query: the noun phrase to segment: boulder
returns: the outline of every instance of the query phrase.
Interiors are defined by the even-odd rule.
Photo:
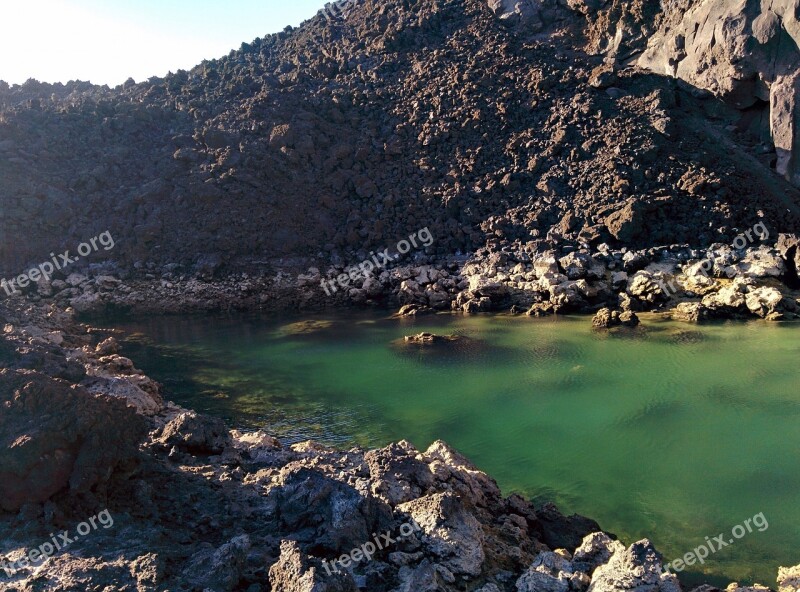
[[[560,272],[557,259],[554,252],[548,251],[535,258],[532,264],[534,273],[537,278],[541,278],[548,274],[559,274]]]
[[[624,326],[629,327],[634,327],[640,325],[640,320],[636,314],[632,311],[622,311],[619,316],[620,323]]]
[[[623,207],[608,216],[605,221],[605,225],[614,238],[622,242],[629,242],[641,235],[644,230],[644,218],[642,211],[637,202],[629,202]]]
[[[588,253],[572,252],[560,259],[559,263],[564,272],[570,280],[577,280],[585,278],[589,275],[590,270],[594,267],[594,262]]]
[[[731,284],[723,287],[716,292],[708,294],[701,301],[702,306],[716,314],[728,315],[742,312],[745,308],[746,301],[744,295],[737,285]]]
[[[649,304],[655,304],[668,298],[670,294],[662,278],[647,271],[639,271],[629,278],[627,292],[631,296]]]
[[[612,64],[604,64],[594,69],[591,74],[589,80],[589,84],[596,89],[606,89],[614,86],[618,81],[618,77]]]
[[[762,287],[749,290],[745,298],[747,308],[754,314],[762,318],[766,318],[771,316],[778,312],[781,307],[784,298],[782,293],[774,287]]]
[[[516,582],[517,592],[566,592],[583,590],[589,585],[589,577],[583,572],[576,570],[566,553],[547,551],[539,554],[530,567]]]
[[[157,415],[163,408],[163,401],[158,392],[148,392],[140,387],[154,383],[145,377],[113,376],[115,377],[94,377],[84,381],[84,385],[91,394],[103,394],[123,399],[140,414],[148,416]]]
[[[265,504],[275,515],[274,531],[288,535],[300,544],[304,552],[323,553],[338,556],[351,550],[355,544],[361,544],[373,538],[372,533],[385,532],[391,529],[393,522],[391,508],[381,500],[327,475],[324,468],[312,468],[300,462],[287,464],[270,482],[266,492]]]
[[[709,259],[705,259],[685,266],[684,265],[682,282],[684,289],[695,293],[699,295],[703,295],[713,289],[716,284],[713,273],[714,269],[714,263]]]
[[[613,311],[608,308],[602,308],[597,312],[592,321],[593,326],[597,328],[609,328],[619,324],[619,311]]]
[[[634,327],[639,325],[640,321],[637,315],[631,311],[618,311],[607,308],[603,308],[598,311],[594,317],[592,323],[595,328],[610,328],[616,326]]]
[[[779,592],[800,592],[800,565],[792,567],[780,567],[779,569],[777,581],[779,589]]]
[[[696,302],[684,302],[677,305],[677,306],[672,313],[672,319],[687,322],[699,322],[708,318],[710,311],[703,304]]]
[[[408,566],[404,566],[399,570],[398,575],[399,585],[392,590],[392,592],[440,592],[453,589],[447,584],[453,584],[456,580],[454,575],[445,566],[432,562],[428,559],[424,559],[417,567]]]
[[[161,435],[158,440],[161,444],[171,447],[176,447],[180,450],[192,454],[220,454],[228,447],[232,445],[231,435],[225,423],[220,419],[199,414],[193,411],[188,411],[182,413],[173,419],[164,427]]]
[[[574,310],[582,308],[586,303],[584,299],[584,295],[581,290],[581,286],[577,282],[571,281],[567,281],[559,284],[551,288],[551,295],[550,302],[560,310]]]
[[[778,251],[767,247],[760,247],[760,248],[749,251],[744,258],[737,266],[737,275],[744,277],[749,277],[754,279],[773,278],[779,278],[786,273],[786,265],[784,260]]]
[[[409,442],[402,441],[378,450],[367,452],[364,457],[369,469],[372,480],[371,492],[387,503],[393,506],[413,500],[427,493],[434,484],[435,479],[428,465],[419,458],[419,453]]]
[[[114,472],[130,464],[137,456],[138,445],[146,433],[145,421],[120,400],[105,396],[93,395],[81,387],[70,385],[33,371],[4,369],[0,371],[0,441],[0,506],[6,511],[16,511],[26,503],[41,503],[62,490],[83,493],[103,485]]]
[[[588,592],[680,592],[681,588],[676,576],[663,572],[662,559],[649,540],[644,539],[623,550],[617,549],[611,557],[608,562],[596,568],[592,576]]]
[[[484,535],[480,524],[472,514],[466,510],[462,499],[449,492],[425,496],[397,506],[398,510],[409,515],[421,527],[423,535],[422,540],[426,551],[436,557],[439,563],[455,575],[476,576],[481,573],[483,563],[486,557],[483,547]]]
[[[187,581],[198,589],[207,590],[209,589],[222,592],[230,592],[238,585],[251,545],[248,535],[239,535],[216,549],[209,545],[193,555],[184,571],[184,575]]]
[[[584,538],[581,544],[575,551],[572,562],[576,570],[582,571],[591,575],[596,568],[607,563],[614,554],[624,552],[625,548],[623,544],[617,540],[612,539],[610,536],[603,532],[596,532],[588,535]]]
[[[611,278],[611,285],[614,290],[623,290],[627,287],[629,276],[627,272],[621,271],[612,273]]]
[[[88,292],[72,298],[69,302],[70,306],[79,314],[92,314],[100,311],[103,305],[100,294]]]
[[[506,21],[511,20],[520,20],[524,21],[535,30],[540,29],[543,25],[539,9],[540,3],[533,0],[488,0],[489,7],[495,14],[499,18]]]

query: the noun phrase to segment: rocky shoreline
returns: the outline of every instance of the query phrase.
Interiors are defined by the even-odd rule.
[[[400,316],[450,311],[467,313],[506,312],[536,316],[571,313],[594,314],[603,309],[630,315],[639,312],[662,312],[684,321],[735,318],[759,318],[772,321],[800,319],[800,238],[783,233],[771,242],[767,231],[763,240],[746,246],[715,244],[705,249],[693,249],[686,245],[670,245],[642,250],[614,249],[602,244],[597,249],[564,247],[539,251],[532,246],[477,252],[469,257],[437,258],[420,254],[414,262],[402,262],[373,274],[359,275],[356,266],[309,266],[303,271],[301,262],[274,261],[264,272],[227,275],[183,273],[176,265],[135,275],[108,265],[89,266],[54,280],[43,278],[29,287],[24,297],[33,302],[51,302],[80,314],[125,313],[179,313],[240,310],[313,312],[328,309],[371,306],[400,307]],[[338,277],[349,278],[343,289],[333,292],[323,280]]]
[[[25,592],[36,590],[245,590],[249,592],[390,591],[551,592],[625,590],[676,592],[682,588],[675,576],[663,573],[662,558],[647,539],[626,547],[589,518],[563,516],[552,506],[538,507],[516,495],[504,498],[494,481],[441,441],[422,452],[405,441],[377,450],[336,450],[311,442],[285,446],[264,432],[244,434],[229,430],[222,422],[164,402],[161,386],[140,372],[131,360],[121,357],[113,333],[76,321],[76,311],[99,312],[98,306],[81,309],[79,302],[94,301],[106,309],[138,302],[151,311],[152,302],[138,299],[144,284],[100,276],[80,280],[74,277],[39,285],[36,292],[0,305],[4,329],[0,343],[0,440],[6,446],[0,459],[0,527],[5,534],[2,554],[14,577],[0,570],[0,590]],[[449,308],[472,309],[471,303],[487,297],[491,310],[518,307],[530,295],[512,288],[522,280],[503,271],[512,262],[500,259],[464,266]],[[724,263],[748,275],[711,280],[718,289],[706,291],[701,307],[735,284],[756,291],[760,282],[795,295],[779,280],[786,277],[788,261],[775,249],[764,247],[739,255],[713,248],[715,277]],[[390,281],[401,287],[394,293],[407,315],[443,308],[430,298],[449,278],[431,276],[443,266],[392,269]],[[105,509],[114,517],[114,527],[91,534],[38,565],[18,568],[20,559],[55,533]],[[576,286],[601,284],[589,260],[577,253],[556,258],[542,255],[529,264],[540,283],[563,273],[589,309],[609,301],[588,299]],[[645,289],[634,297],[629,288],[668,277],[656,251],[650,260],[636,260],[638,253],[608,256],[607,274],[628,273],[629,308],[657,306]],[[237,287],[224,281],[170,302],[166,295],[184,285],[163,280],[153,286],[153,300],[165,303],[163,311],[192,302],[197,310],[215,309]],[[338,571],[330,569],[331,562],[350,557],[382,532],[394,542]],[[569,292],[554,292],[547,301],[531,303],[529,311],[572,309]],[[778,590],[797,592],[800,566],[780,572]],[[695,277],[684,272],[698,265],[687,257],[676,276],[683,287]],[[420,529],[401,539],[398,530],[412,521]],[[743,305],[718,309],[746,315],[748,296]],[[731,584],[730,592],[764,590]],[[275,297],[267,304],[300,302]],[[229,304],[245,308],[246,296]],[[789,318],[792,310],[775,309]]]

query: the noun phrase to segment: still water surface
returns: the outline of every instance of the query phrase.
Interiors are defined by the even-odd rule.
[[[264,427],[287,443],[310,439],[340,446],[380,446],[405,438],[421,449],[440,438],[458,448],[498,481],[503,490],[557,503],[563,511],[591,516],[628,543],[648,535],[669,559],[677,558],[723,532],[729,541],[732,528],[762,511],[770,524],[712,555],[686,581],[724,576],[744,582],[758,581],[774,587],[777,567],[800,562],[800,326],[755,322],[696,326],[648,319],[642,327],[613,334],[594,332],[587,318],[536,319],[498,316],[442,316],[401,322],[374,314],[307,318],[300,322],[257,317],[172,317],[114,323],[129,334],[123,352],[165,386],[165,395],[179,404],[223,417],[238,428]],[[454,347],[415,349],[393,344],[394,340],[422,330],[470,337]]]

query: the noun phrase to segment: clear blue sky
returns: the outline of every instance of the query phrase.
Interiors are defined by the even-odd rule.
[[[70,80],[88,80],[97,84],[119,85],[130,76],[138,81],[181,69],[188,69],[206,59],[219,57],[247,42],[309,19],[325,4],[325,0],[17,0],[3,5],[3,17],[0,21],[0,80],[19,84],[32,77],[45,82],[66,82]]]

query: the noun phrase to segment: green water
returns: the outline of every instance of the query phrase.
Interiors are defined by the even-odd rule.
[[[733,527],[762,512],[770,525],[762,533],[757,529],[683,573],[687,582],[725,578],[774,585],[778,566],[800,564],[800,393],[799,382],[800,326],[757,322],[695,326],[648,319],[640,329],[612,334],[593,332],[587,318],[532,319],[521,317],[429,317],[408,322],[372,316],[329,317],[318,330],[300,334],[285,321],[259,318],[162,318],[114,325],[130,333],[124,352],[165,385],[165,396],[185,406],[222,416],[240,428],[264,427],[289,443],[311,438],[335,445],[381,446],[404,437],[421,449],[440,438],[455,446],[498,481],[503,490],[557,503],[563,511],[587,514],[628,543],[648,535],[670,560],[723,533],[728,541]],[[471,341],[448,348],[409,349],[391,343],[400,336],[423,330],[469,336]]]

